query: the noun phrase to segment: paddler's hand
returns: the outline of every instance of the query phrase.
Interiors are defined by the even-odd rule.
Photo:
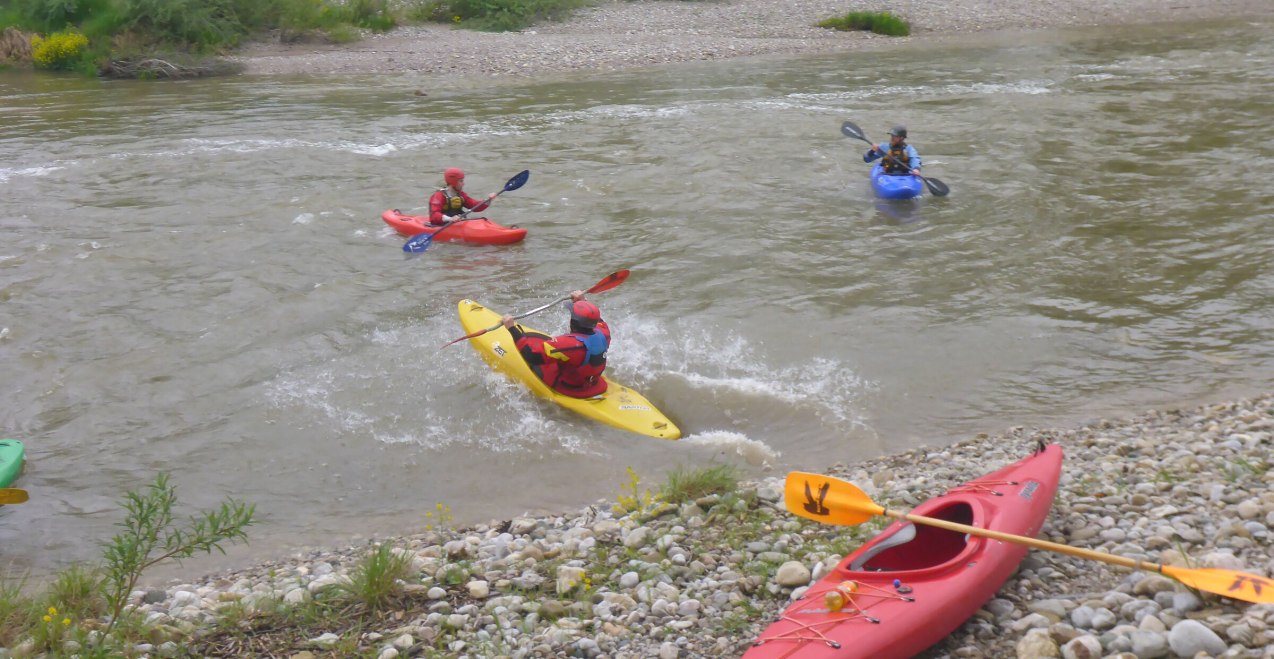
[[[497,192],[493,192],[489,194],[488,199],[488,203],[499,195],[498,194]]]
[[[584,292],[579,290],[571,292],[570,296],[573,302],[578,302],[584,299]]]
[[[510,315],[505,315],[502,319],[502,323],[504,327],[508,329],[512,329],[515,324],[515,318]]]

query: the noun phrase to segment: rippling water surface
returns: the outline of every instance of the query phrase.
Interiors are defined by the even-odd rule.
[[[207,508],[229,494],[257,504],[263,523],[230,560],[244,562],[307,544],[345,544],[361,534],[419,532],[439,502],[461,523],[574,507],[618,494],[630,465],[652,486],[674,467],[728,462],[753,475],[855,460],[922,444],[938,445],[1012,425],[1054,424],[1266,390],[1274,367],[1274,175],[1274,48],[1268,23],[1032,34],[883,52],[738,61],[532,83],[492,81],[438,90],[419,78],[235,78],[169,83],[106,82],[5,72],[0,80],[0,433],[28,442],[27,504],[0,509],[2,561],[39,572],[94,555],[114,530],[120,494],[169,471],[184,503]],[[688,434],[675,444],[626,434],[547,406],[489,371],[468,347],[437,348],[461,333],[454,304],[469,296],[504,311],[528,310],[623,267],[634,270],[629,282],[596,298],[616,332],[610,370],[663,408]],[[496,201],[491,217],[531,229],[526,243],[502,248],[441,244],[410,260],[377,216],[386,208],[420,208],[446,166],[466,167],[470,193],[494,191],[520,169],[531,169],[530,183]],[[859,143],[838,133],[847,118],[879,141],[893,123],[906,123],[931,175],[951,186],[950,197],[889,204],[872,199]],[[565,319],[546,311],[531,324],[558,331]]]

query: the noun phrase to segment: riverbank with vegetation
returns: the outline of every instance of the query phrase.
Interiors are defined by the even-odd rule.
[[[885,524],[880,518],[858,527],[823,527],[784,510],[782,476],[743,484],[728,465],[672,473],[662,486],[647,486],[636,473],[615,499],[561,515],[517,518],[466,528],[449,528],[449,511],[442,504],[427,516],[435,523],[422,534],[382,540],[369,546],[309,553],[230,573],[145,589],[130,577],[149,561],[128,548],[150,548],[153,559],[176,547],[200,552],[242,538],[251,526],[251,507],[230,501],[183,532],[170,533],[172,492],[162,481],[129,498],[128,529],[108,545],[106,568],[71,567],[35,596],[10,578],[0,592],[0,657],[92,656],[493,657],[738,657],[789,601]],[[856,483],[881,505],[902,510],[1024,456],[1040,442],[1061,444],[1065,453],[1060,489],[1040,537],[1050,541],[1168,565],[1238,570],[1268,577],[1274,573],[1274,394],[1191,409],[1155,411],[1123,420],[1100,420],[1072,429],[1011,429],[942,448],[925,448],[824,471]],[[1191,590],[1165,577],[1044,551],[1032,551],[994,599],[925,657],[1212,657],[1269,659],[1274,642],[1274,609]]]
[[[166,78],[242,72],[250,74],[339,74],[414,73],[454,77],[527,76],[548,72],[595,71],[774,54],[809,54],[917,44],[917,40],[987,32],[1274,16],[1274,5],[1264,0],[1074,0],[1046,4],[1029,0],[980,0],[864,2],[849,7],[837,0],[732,0],[717,2],[672,0],[152,0],[18,0],[0,12],[0,66],[25,66],[112,76]]]

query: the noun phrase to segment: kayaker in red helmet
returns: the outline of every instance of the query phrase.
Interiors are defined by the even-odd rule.
[[[488,197],[486,201],[480,202],[463,192],[465,174],[462,169],[453,167],[445,169],[444,176],[445,187],[436,191],[430,198],[429,203],[430,212],[429,219],[431,225],[442,225],[447,223],[450,218],[457,216],[467,211],[480,211],[485,210],[498,193],[493,192]]]
[[[510,315],[503,316],[503,324],[511,333],[520,352],[537,375],[556,392],[576,398],[588,398],[605,393],[608,384],[602,376],[606,363],[606,355],[611,339],[609,328],[601,318],[600,309],[593,303],[584,299],[584,292],[576,290],[571,293],[570,312],[570,332],[555,338],[526,329],[515,323],[515,319]]]

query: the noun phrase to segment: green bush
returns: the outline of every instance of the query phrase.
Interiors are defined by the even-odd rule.
[[[732,465],[721,464],[698,469],[676,468],[668,475],[668,479],[660,494],[662,500],[671,503],[684,503],[712,494],[726,494],[737,489],[740,472]]]
[[[516,31],[529,26],[538,20],[563,18],[573,10],[588,4],[587,0],[446,0],[442,14],[449,20],[477,30],[492,31]]]
[[[76,26],[94,16],[112,12],[112,0],[16,0],[12,3],[13,11],[13,18],[6,18],[6,24],[23,25],[32,30],[43,32],[53,32],[72,26]]]
[[[887,12],[851,12],[843,16],[831,18],[818,22],[815,26],[843,31],[860,30],[890,36],[906,36],[910,34],[910,26],[906,21]]]
[[[123,28],[162,36],[161,40],[191,46],[198,51],[229,45],[234,45],[249,31],[236,13],[234,3],[229,0],[118,0],[122,6]]]

